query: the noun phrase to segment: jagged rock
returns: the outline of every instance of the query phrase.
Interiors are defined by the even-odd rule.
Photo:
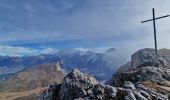
[[[135,68],[136,67],[140,66],[142,64],[146,63],[147,65],[151,65],[156,64],[154,65],[158,66],[158,62],[157,62],[154,49],[145,48],[147,49],[143,49],[138,51],[131,56],[131,67]]]
[[[87,96],[87,91],[91,89],[93,86],[94,88],[94,85],[98,84],[97,80],[94,78],[86,74],[81,73],[79,70],[75,69],[73,69],[72,72],[67,75],[64,79],[61,86],[60,97],[62,99],[70,100],[78,98],[83,97],[83,98]]]
[[[95,85],[92,89],[91,88],[88,92],[88,94],[86,98],[86,99],[91,100],[110,100],[115,99],[117,91],[117,89],[113,87],[100,84]]]
[[[111,86],[101,84],[94,78],[86,74],[81,73],[79,70],[75,69],[74,69],[65,77],[62,83],[59,88],[54,88],[50,89],[50,88],[43,93],[39,98],[39,100],[75,100],[73,99],[80,100],[111,100],[115,99],[116,100],[117,94],[117,88],[115,88]],[[53,96],[51,95],[54,94],[58,97],[54,99],[51,99],[54,95]],[[58,85],[53,86],[53,85],[50,87],[55,87]],[[54,93],[54,91],[58,91],[56,90],[60,91]],[[49,90],[54,90],[50,92],[49,91]]]
[[[116,75],[113,75],[113,78],[109,81],[107,83],[112,85],[115,86],[121,86],[123,85],[125,81],[130,81],[134,83],[136,82],[147,81],[151,81],[155,83],[162,84],[164,84],[164,82],[169,81],[170,81],[170,73],[169,75],[170,69],[167,62],[169,62],[168,61],[164,55],[163,58],[159,52],[159,59],[157,59],[155,58],[154,49],[143,49],[138,51],[132,55],[130,64],[128,68],[128,70],[120,71],[117,72]],[[120,69],[124,68],[124,66],[123,65]],[[127,66],[127,64],[124,65]],[[166,83],[170,84],[168,82]]]
[[[123,86],[125,88],[135,90],[136,89],[133,83],[126,81]]]
[[[133,68],[140,67],[152,66],[157,67],[161,67],[159,66],[164,67],[168,67],[169,69],[170,62],[170,60],[169,62],[170,58],[165,55],[165,53],[166,55],[165,50],[159,50],[158,53],[158,59],[156,59],[155,52],[155,50],[154,49],[146,48],[144,49],[142,49],[134,53],[131,57],[131,65],[129,65]],[[169,51],[168,49],[167,51]]]
[[[86,74],[80,72],[79,70],[75,69],[74,69],[65,77],[62,83],[63,84],[54,84],[50,85],[49,89],[45,91],[44,92],[39,98],[39,100],[153,100],[168,100],[167,97],[150,89],[147,88],[143,85],[139,83],[135,84],[134,84],[130,82],[125,82],[123,86],[124,87],[113,87],[108,85],[104,85],[100,83],[94,78]]]
[[[81,73],[79,70],[75,69],[68,74],[64,79],[58,90],[60,91],[56,93],[54,93],[56,97],[57,98],[52,100],[166,100],[170,99],[170,98],[168,98],[170,94],[170,73],[169,75],[170,70],[168,58],[164,54],[163,58],[162,55],[159,51],[158,55],[158,59],[156,59],[154,49],[142,49],[133,54],[131,58],[131,62],[129,62],[124,66],[121,67],[111,80],[107,82],[110,85],[104,85],[100,83],[92,77],[86,74]],[[113,86],[108,86],[111,85]],[[42,100],[44,99],[39,99]]]
[[[156,59],[154,49],[142,49],[133,54],[129,63],[121,67],[115,75],[113,75],[112,79],[107,82],[107,84],[109,84],[113,86],[118,86],[134,90],[135,90],[134,88],[132,89],[132,84],[128,82],[127,84],[127,80],[128,81],[132,82],[136,87],[137,85],[136,89],[139,92],[135,92],[133,91],[137,100],[142,100],[149,99],[158,100],[158,99],[162,100],[166,100],[168,97],[170,90],[170,76],[169,72],[170,72],[169,62],[169,58],[167,58],[167,56],[162,54],[162,51],[159,51],[158,54],[158,59]],[[138,86],[139,82],[141,84]],[[142,86],[143,88],[139,87]]]
[[[62,84],[52,83],[47,90],[46,90],[41,94],[43,95],[39,97],[39,100],[57,100],[58,96],[57,98],[58,95],[56,94],[59,94],[60,89],[61,85]]]
[[[140,89],[141,94],[145,96],[149,99],[154,100],[168,100],[168,97],[167,96],[156,92],[151,89],[145,87],[141,84],[139,84],[138,83],[137,88]],[[142,89],[142,93],[141,91]],[[144,93],[144,91],[145,91],[145,92]],[[148,96],[148,94],[149,94],[149,95]]]

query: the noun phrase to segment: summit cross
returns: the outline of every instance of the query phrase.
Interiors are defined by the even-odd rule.
[[[169,15],[159,17],[155,18],[155,11],[153,7],[152,11],[153,15],[153,19],[145,20],[147,21],[143,21],[140,23],[150,22],[148,21],[153,21],[154,35],[154,39],[155,47],[155,51],[156,59],[158,59],[157,45],[157,41],[156,32],[156,25],[155,20],[167,17],[169,17]]]

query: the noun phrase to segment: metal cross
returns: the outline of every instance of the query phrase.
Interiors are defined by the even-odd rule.
[[[152,9],[153,15],[153,19],[145,20],[147,21],[143,21],[140,23],[150,22],[148,21],[153,21],[154,35],[155,49],[156,60],[158,58],[157,47],[157,43],[156,30],[156,25],[155,20],[167,17],[169,17],[169,15],[159,17],[155,18],[155,13],[154,8]]]

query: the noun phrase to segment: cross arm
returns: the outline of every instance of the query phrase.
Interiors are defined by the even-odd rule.
[[[167,17],[169,17],[169,15],[165,15],[167,16],[163,16],[161,17],[155,18],[155,20]],[[153,21],[153,19],[148,19],[150,20],[143,21],[140,23],[150,22],[148,21]]]

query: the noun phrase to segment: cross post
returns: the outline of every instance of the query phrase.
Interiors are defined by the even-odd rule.
[[[153,21],[154,35],[154,39],[155,47],[155,51],[156,59],[158,59],[157,45],[157,41],[156,32],[156,22],[154,22],[158,19],[165,18],[165,17],[169,17],[169,15],[163,16],[156,18],[155,17],[155,11],[153,7],[152,11],[153,15],[153,19],[145,20],[147,21],[143,21],[140,23],[150,22],[148,21]]]

